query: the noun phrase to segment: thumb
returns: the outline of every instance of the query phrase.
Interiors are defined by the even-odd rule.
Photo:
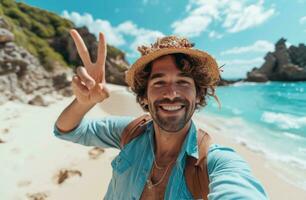
[[[99,83],[98,86],[99,86],[99,90],[101,95],[105,96],[105,98],[108,98],[110,96],[110,92],[108,88],[107,88],[105,84],[101,83]]]
[[[78,76],[79,76],[82,82],[85,83],[85,84],[88,89],[92,89],[93,88],[95,84],[95,80],[89,75],[86,69],[87,68],[80,66],[82,67],[77,67],[76,71]]]

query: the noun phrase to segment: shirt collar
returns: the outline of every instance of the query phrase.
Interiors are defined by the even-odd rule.
[[[196,127],[193,121],[191,121],[191,125],[189,129],[188,133],[182,146],[180,156],[179,154],[179,159],[180,161],[183,157],[185,153],[189,156],[191,156],[197,159],[198,159],[198,151],[197,138],[197,134]]]
[[[198,153],[197,136],[197,132],[196,127],[193,121],[191,121],[191,125],[189,129],[188,133],[184,141],[180,152],[177,160],[180,161],[182,160],[185,155],[185,153],[190,156],[194,157],[194,158],[198,159]],[[152,121],[148,124],[147,128],[151,131],[152,134],[149,134],[149,136],[152,143],[153,139],[153,121]]]

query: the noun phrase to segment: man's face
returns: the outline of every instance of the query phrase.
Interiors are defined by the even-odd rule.
[[[150,113],[153,119],[158,125],[162,129],[168,132],[176,132],[182,129],[190,120],[195,110],[196,102],[199,100],[196,96],[196,90],[194,80],[178,69],[173,56],[168,55],[153,61],[150,76],[148,81],[147,92],[147,96],[144,100],[148,105]]]

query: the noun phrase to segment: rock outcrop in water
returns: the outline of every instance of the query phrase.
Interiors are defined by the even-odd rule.
[[[36,105],[48,105],[48,101],[45,98],[47,94],[56,95],[60,94],[66,96],[72,95],[70,84],[70,78],[73,73],[74,67],[82,65],[73,42],[69,34],[69,30],[74,27],[73,23],[55,14],[12,0],[1,0],[0,9],[0,104],[10,100],[15,100]],[[106,63],[106,78],[107,82],[116,84],[125,85],[124,76],[124,72],[129,68],[123,52],[109,45],[107,47],[108,53]],[[87,28],[76,28],[84,39],[93,60],[96,60],[97,45],[97,41],[95,36],[89,32]]]
[[[306,81],[306,48],[305,44],[301,44],[297,47],[295,46],[291,46],[287,48],[285,43],[287,39],[281,38],[275,45],[275,51],[267,53],[264,64],[259,68],[255,68],[250,72],[247,73],[247,77],[246,81],[255,82],[278,81]]]

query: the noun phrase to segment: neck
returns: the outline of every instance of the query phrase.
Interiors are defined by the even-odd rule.
[[[168,132],[164,130],[162,130],[154,121],[155,141],[155,155],[156,159],[173,158],[177,157],[183,143],[191,125],[191,119],[185,126],[185,127],[177,132]]]

